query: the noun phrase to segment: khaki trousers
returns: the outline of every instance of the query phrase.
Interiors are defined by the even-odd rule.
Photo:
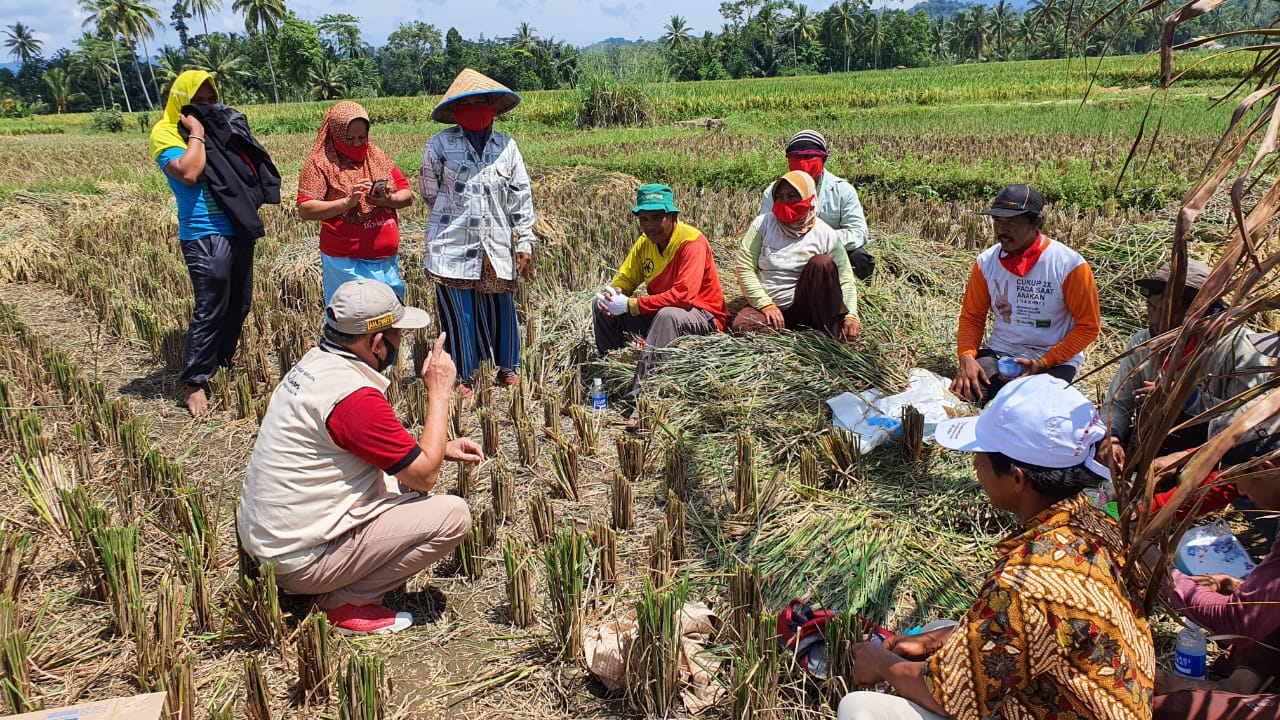
[[[404,502],[384,512],[368,522],[329,542],[320,557],[305,568],[276,576],[278,585],[287,592],[317,596],[316,603],[322,610],[333,610],[345,604],[358,605],[380,604],[385,594],[451,552],[462,540],[470,528],[471,518],[465,499],[450,495],[434,495]]]

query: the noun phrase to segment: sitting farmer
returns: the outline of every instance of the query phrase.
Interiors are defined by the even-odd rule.
[[[738,282],[749,303],[734,319],[733,329],[737,331],[775,330],[805,328],[821,329],[844,341],[855,341],[860,329],[857,313],[857,291],[848,256],[842,249],[839,234],[818,216],[814,203],[816,190],[813,178],[803,171],[793,169],[772,184],[774,201],[769,212],[758,216],[752,223],[740,244],[735,268]]]
[[[991,216],[997,243],[979,255],[972,269],[964,295],[957,336],[958,369],[950,391],[978,405],[986,403],[1009,380],[1025,374],[1046,373],[1070,382],[1084,359],[1084,351],[1101,332],[1100,308],[1095,281],[1090,266],[1077,252],[1043,235],[1043,198],[1037,190],[1025,185],[1010,185],[998,194],[991,208],[978,214]],[[993,315],[992,332],[982,348],[988,313]]]
[[[679,209],[674,205],[672,188],[659,184],[647,184],[639,188],[634,212],[642,232],[609,287],[593,300],[594,334],[598,353],[602,356],[625,345],[627,333],[645,338],[629,399],[639,397],[641,382],[658,359],[657,352],[682,335],[722,331],[728,318],[718,274],[707,238],[697,229],[679,220]],[[647,295],[630,297],[641,284],[646,285]]]
[[[361,279],[340,284],[327,306],[323,340],[289,371],[273,393],[247,469],[237,515],[238,532],[244,549],[260,563],[275,563],[277,583],[287,592],[314,596],[336,630],[345,634],[391,633],[410,627],[413,616],[381,606],[383,595],[451,551],[470,529],[467,501],[451,495],[431,495],[444,460],[475,462],[483,460],[482,450],[468,438],[447,441],[450,393],[456,376],[453,361],[443,349],[444,334],[438,338],[421,371],[430,401],[423,431],[416,441],[403,427],[384,394],[391,382],[381,374],[396,365],[403,330],[426,327],[430,319],[423,310],[403,306],[392,289],[379,281]]]
[[[1139,346],[1168,331],[1164,293],[1171,271],[1171,264],[1166,263],[1151,277],[1138,280],[1136,284],[1147,295],[1147,327],[1131,336],[1125,355],[1118,363],[1116,374],[1104,401],[1104,412],[1108,418],[1109,436],[1102,445],[1102,452],[1110,454],[1118,467],[1123,464],[1136,410],[1154,388],[1157,376],[1168,364],[1167,353],[1157,356]],[[1203,371],[1204,379],[1180,414],[1179,424],[1262,383],[1266,378],[1265,374],[1249,369],[1260,369],[1272,364],[1250,341],[1250,328],[1241,326],[1220,339]],[[1162,445],[1160,455],[1189,449],[1204,444],[1209,438],[1207,421],[1170,433]],[[1185,313],[1210,274],[1211,268],[1198,260],[1189,260],[1183,291],[1178,297]],[[1226,306],[1219,300],[1207,311],[1212,314],[1222,311]],[[1198,340],[1195,336],[1186,344],[1185,354],[1193,351]]]
[[[875,260],[867,251],[869,236],[867,223],[857,191],[851,183],[833,173],[825,167],[829,154],[829,146],[824,136],[815,130],[805,129],[795,134],[786,145],[785,152],[789,170],[803,171],[812,177],[816,185],[815,208],[819,217],[835,231],[847,254],[855,276],[865,281],[874,272]],[[774,202],[774,183],[763,194],[760,213],[768,216]]]
[[[854,647],[853,679],[865,686],[887,680],[898,696],[867,692],[848,693],[839,704],[838,720],[881,719],[1073,718],[1077,720],[1134,720],[1150,718],[1155,659],[1150,630],[1138,601],[1121,582],[1124,554],[1116,524],[1092,506],[1082,491],[1108,474],[1093,458],[1095,446],[1104,436],[1103,426],[1090,401],[1062,380],[1041,374],[1008,382],[980,416],[942,421],[934,437],[942,447],[974,453],[974,473],[993,506],[1015,513],[1023,528],[997,545],[998,560],[974,604],[958,625],[918,635],[889,638],[883,645],[862,642]]]
[[[1163,593],[1170,607],[1214,635],[1233,636],[1229,653],[1214,665],[1226,678],[1221,681],[1198,681],[1165,674],[1158,675],[1154,711],[1155,720],[1259,720],[1280,718],[1280,694],[1260,694],[1280,672],[1280,602],[1280,552],[1274,544],[1266,558],[1244,580],[1226,575],[1188,576],[1174,569]],[[1280,488],[1273,463],[1264,460],[1257,472],[1240,473],[1235,486],[1265,511],[1280,511]],[[1280,434],[1271,433],[1232,449],[1237,461],[1268,456],[1280,448]],[[1265,424],[1274,431],[1276,419]],[[1256,428],[1246,436],[1252,436],[1261,429]]]

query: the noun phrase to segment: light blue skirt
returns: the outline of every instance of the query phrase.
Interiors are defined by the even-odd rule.
[[[383,259],[362,259],[343,257],[331,257],[321,252],[324,297],[326,307],[335,290],[345,282],[360,279],[375,280],[385,283],[393,289],[398,297],[403,300],[405,289],[398,270],[398,254]]]

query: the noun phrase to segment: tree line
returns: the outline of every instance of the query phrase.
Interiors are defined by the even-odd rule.
[[[1072,53],[1146,53],[1158,46],[1161,19],[1150,13],[1132,18],[1124,8],[1093,24],[1113,3],[1109,0],[1034,0],[1021,12],[1007,0],[969,6],[960,0],[926,0],[911,10],[875,10],[867,0],[839,0],[820,12],[792,0],[737,0],[720,2],[721,28],[699,33],[677,14],[665,22],[659,39],[586,52],[552,38],[541,38],[529,23],[521,23],[509,37],[464,39],[454,27],[444,32],[427,22],[403,23],[377,48],[362,40],[359,17],[345,13],[326,14],[315,20],[303,19],[287,8],[284,0],[232,0],[231,9],[244,19],[245,33],[209,32],[207,18],[221,10],[222,0],[175,0],[167,20],[179,38],[178,46],[148,47],[165,20],[151,0],[79,0],[85,20],[74,49],[61,48],[46,58],[33,29],[19,22],[8,26],[0,36],[11,57],[21,62],[20,70],[0,69],[0,116],[119,107],[129,112],[162,108],[166,83],[185,69],[204,69],[213,75],[225,99],[236,104],[442,93],[461,67],[473,67],[519,91],[576,87],[583,74],[643,64],[646,81],[763,77],[940,64],[1062,57]],[[1179,26],[1180,39],[1207,35],[1227,44],[1246,44],[1256,39],[1230,35],[1234,30],[1271,25],[1276,11],[1251,0],[1231,0],[1218,11]]]

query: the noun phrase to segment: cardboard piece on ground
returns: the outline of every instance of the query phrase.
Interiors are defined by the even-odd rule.
[[[166,693],[160,692],[86,703],[54,709],[48,709],[12,716],[4,716],[3,720],[157,720],[161,717]]]

